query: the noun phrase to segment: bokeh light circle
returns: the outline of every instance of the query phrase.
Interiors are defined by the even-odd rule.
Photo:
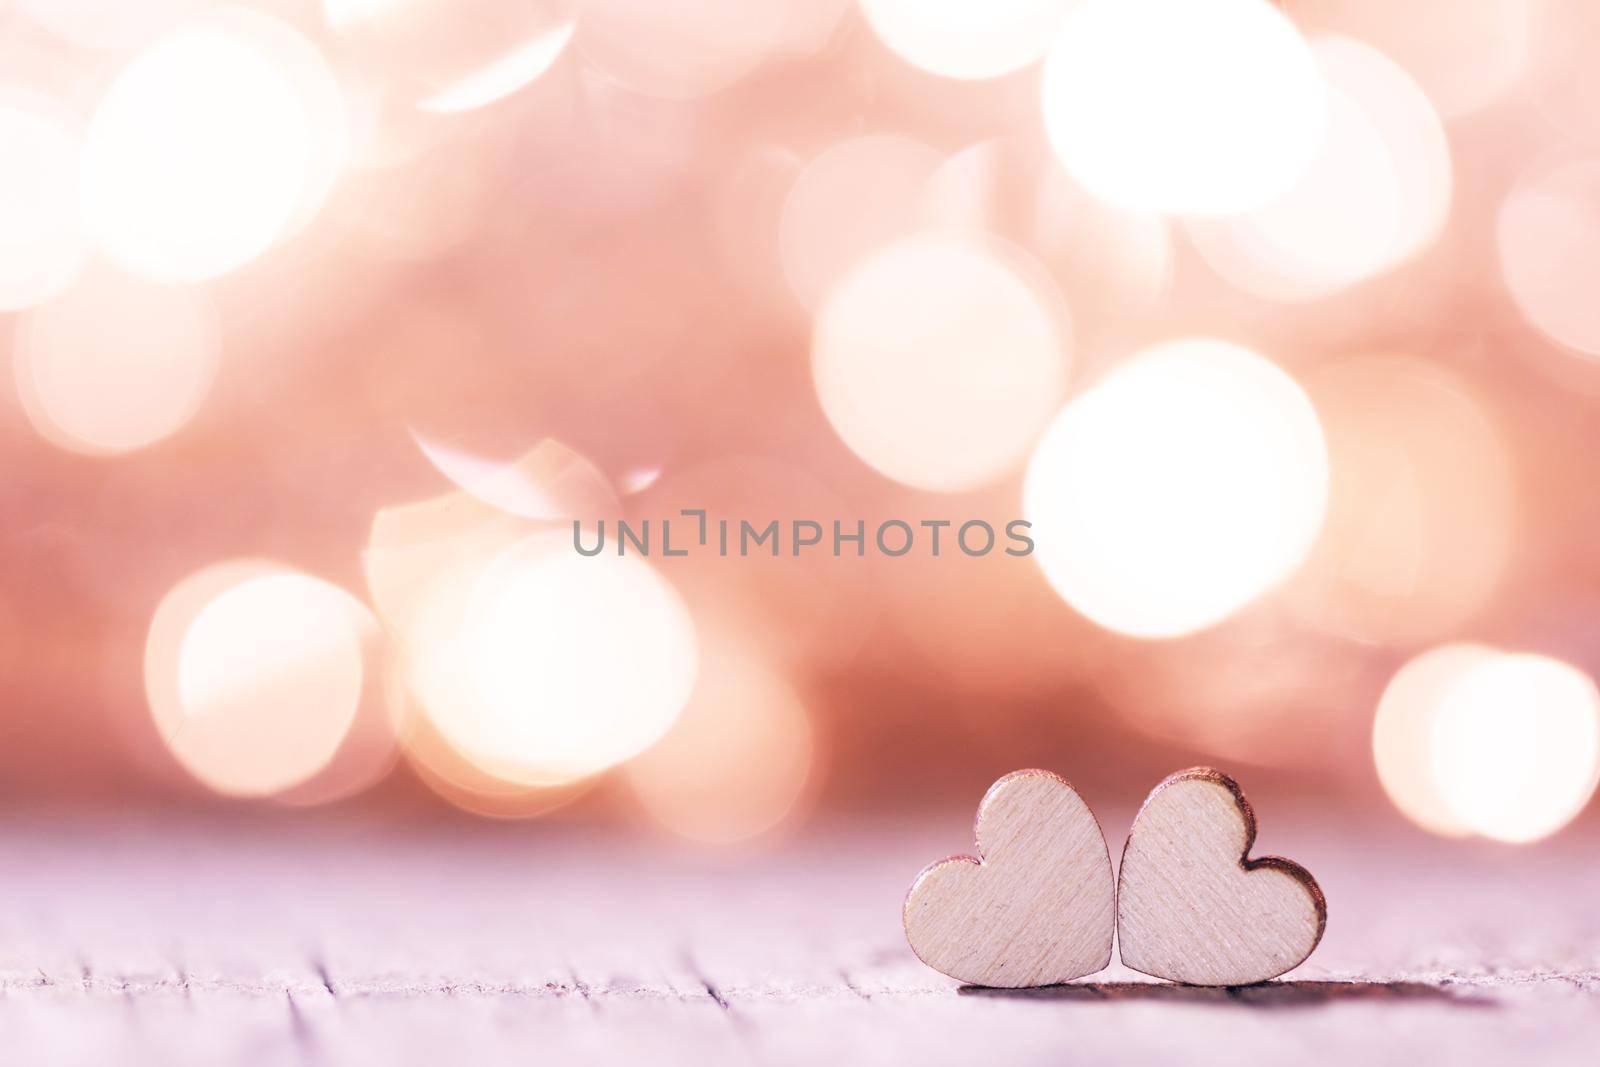
[[[1318,298],[1388,270],[1416,254],[1443,230],[1451,198],[1452,174],[1449,148],[1443,128],[1429,100],[1400,67],[1372,48],[1349,38],[1331,37],[1316,40],[1313,49],[1328,84],[1328,128],[1321,150],[1300,179],[1285,194],[1246,214],[1219,219],[1191,218],[1188,229],[1202,255],[1227,281],[1246,291],[1269,299],[1306,300]]]
[[[1270,361],[1236,344],[1209,338],[1189,338],[1156,345],[1129,358],[1068,404],[1043,435],[1028,468],[1023,504],[1036,544],[1035,557],[1052,586],[1076,610],[1107,629],[1138,637],[1171,637],[1204,628],[1224,618],[1284,578],[1307,554],[1323,521],[1328,489],[1327,453],[1317,415],[1299,385]]]
[[[1042,58],[1072,0],[987,0],[982,4],[964,0],[860,0],[860,7],[870,27],[891,51],[916,67],[941,76],[958,79],[986,79],[1008,74]]]
[[[1264,0],[1084,0],[1068,13],[1046,62],[1041,90],[1045,125],[1052,146],[1064,165],[1091,193],[1126,208],[1174,213],[1232,213],[1262,206],[1288,190],[1311,163],[1322,143],[1326,117],[1326,90],[1309,47],[1289,20]]]
[[[1285,7],[1290,17],[1309,32],[1344,33],[1368,42],[1390,56],[1413,76],[1444,115],[1454,118],[1477,110],[1499,99],[1516,86],[1524,73],[1537,21],[1549,17],[1543,10],[1535,14],[1535,8],[1547,6],[1544,0],[1340,0],[1287,0]]]
[[[680,837],[711,844],[729,844],[754,838],[772,830],[789,815],[804,791],[811,771],[814,745],[807,711],[786,681],[756,661],[739,655],[719,655],[714,663],[708,662],[684,714],[662,740],[628,763],[623,772],[636,797],[653,820]]]
[[[934,232],[897,241],[860,262],[828,294],[815,320],[812,349],[814,383],[823,409],[836,432],[860,458],[890,478],[922,489],[965,491],[994,481],[1016,465],[1061,400],[1071,334],[1063,307],[1025,261],[978,239]]]
[[[0,169],[0,312],[20,309],[42,302],[62,290],[77,273],[85,259],[86,243],[80,226],[76,187],[79,164],[78,137],[46,102],[18,92],[0,91],[0,144],[5,145],[6,165]]]
[[[329,155],[340,151],[343,122],[331,76],[311,44],[284,24],[251,12],[227,11],[186,24],[140,53],[116,77],[98,106],[86,138],[82,184],[83,207],[88,228],[107,254],[128,270],[157,280],[189,282],[234,270],[263,252],[305,214],[307,195],[323,193],[329,183]]]
[[[1518,182],[1499,209],[1498,246],[1502,275],[1518,308],[1535,327],[1560,344],[1590,356],[1600,356],[1600,305],[1593,298],[1600,281],[1600,162],[1586,161],[1530,174]]]
[[[672,586],[640,558],[608,554],[585,558],[574,550],[570,529],[530,536],[500,552],[484,566],[465,570],[470,586],[448,594],[461,600],[459,619],[432,636],[414,630],[412,684],[431,722],[450,744],[488,773],[510,782],[553,784],[593,774],[637,754],[667,732],[688,698],[699,666],[695,629],[686,607]],[[432,679],[417,674],[433,656]]]
[[[171,754],[194,776],[216,792],[236,796],[267,796],[310,780],[331,761],[355,719],[364,686],[364,642],[376,623],[356,599],[328,583],[270,563],[242,561],[200,571],[167,593],[151,622],[145,657],[146,689],[155,723]]]
[[[1600,692],[1589,677],[1571,665],[1548,657],[1523,654],[1502,654],[1472,663],[1444,693],[1433,720],[1431,766],[1438,795],[1461,822],[1478,834],[1508,843],[1526,843],[1550,835],[1570,821],[1592,797],[1600,770]]]
[[[1374,721],[1373,752],[1381,783],[1397,809],[1426,830],[1451,837],[1475,834],[1510,843],[1526,843],[1552,834],[1568,823],[1589,800],[1600,777],[1600,691],[1586,674],[1569,664],[1546,656],[1505,652],[1476,644],[1451,644],[1426,651],[1403,666],[1386,689]]]
[[[176,432],[193,417],[211,386],[219,359],[220,339],[215,310],[201,292],[152,284],[108,272],[93,272],[60,297],[28,312],[19,324],[14,367],[22,407],[39,433],[62,448],[93,454],[119,453],[141,448]]]
[[[1487,646],[1469,643],[1453,643],[1433,648],[1411,659],[1396,672],[1384,690],[1373,722],[1372,747],[1376,771],[1383,789],[1395,806],[1415,824],[1438,835],[1461,837],[1472,832],[1451,809],[1435,786],[1432,762],[1435,716],[1445,695],[1470,667],[1497,654]]]

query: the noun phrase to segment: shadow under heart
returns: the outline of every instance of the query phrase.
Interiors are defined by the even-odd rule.
[[[1266,982],[1247,986],[1207,987],[1158,982],[1082,982],[1014,989],[966,985],[957,988],[958,995],[1023,1000],[1098,1002],[1117,1001],[1175,1002],[1253,1008],[1294,1008],[1313,1007],[1340,1002],[1434,1002],[1473,1007],[1493,1007],[1496,1000],[1464,987],[1411,981],[1333,981],[1291,980]]]

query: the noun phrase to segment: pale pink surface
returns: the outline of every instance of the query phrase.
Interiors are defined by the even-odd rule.
[[[1117,965],[1085,984],[1010,995],[963,990],[913,959],[898,928],[901,894],[924,862],[965,846],[958,821],[838,824],[769,854],[692,860],[661,845],[567,827],[450,822],[410,828],[349,820],[211,821],[153,816],[91,821],[13,818],[0,840],[8,874],[0,904],[0,1033],[31,1062],[133,1063],[840,1062],[1311,1062],[1418,1063],[1584,1062],[1592,1053],[1600,1020],[1600,881],[1591,826],[1519,851],[1434,841],[1391,824],[1339,826],[1273,812],[1260,845],[1301,859],[1319,877],[1331,903],[1327,937],[1308,963],[1279,983],[1232,992],[1153,985]],[[1103,821],[1118,851],[1127,812]]]

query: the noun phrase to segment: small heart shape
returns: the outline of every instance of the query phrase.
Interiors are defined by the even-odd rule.
[[[1320,941],[1326,922],[1326,902],[1315,880],[1302,866],[1278,857],[1248,858],[1257,831],[1253,811],[1234,780],[1216,770],[1197,768],[1173,774],[1154,788],[1137,815],[1122,858],[1118,886],[1118,936],[1121,959],[1128,967],[1153,976],[1194,985],[1244,985],[1277,977],[1305,960]]]
[[[949,976],[970,984],[1015,988],[1064,982],[1102,969],[1109,963],[1115,924],[1115,889],[1108,850],[1097,820],[1070,783],[1049,771],[1027,770],[1005,775],[990,788],[979,807],[976,822],[977,857],[957,856],[931,865],[920,874],[907,894],[903,915],[907,939],[918,959]]]

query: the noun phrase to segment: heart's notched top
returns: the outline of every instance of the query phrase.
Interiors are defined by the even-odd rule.
[[[1277,977],[1304,961],[1318,944],[1326,927],[1326,899],[1307,869],[1280,856],[1248,857],[1257,832],[1254,812],[1234,779],[1211,768],[1196,768],[1173,774],[1155,787],[1139,811],[1123,853],[1118,882],[1120,956],[1128,967],[1158,977],[1195,985],[1244,985]]]
[[[910,948],[924,963],[960,981],[987,986],[1020,987],[1064,982],[1102,969],[1109,963],[1115,925],[1115,886],[1107,847],[1096,818],[1071,785],[1062,777],[1043,770],[1023,770],[1004,776],[989,789],[978,809],[975,830],[978,857],[958,856],[935,863],[921,872],[908,893],[902,914]]]

